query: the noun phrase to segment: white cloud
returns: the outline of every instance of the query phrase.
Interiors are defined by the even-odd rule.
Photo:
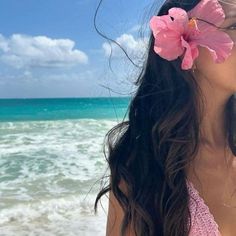
[[[133,38],[135,37],[131,34],[124,33],[119,37],[114,40],[121,45],[121,47],[125,49],[125,50],[131,58],[133,58],[137,60],[142,59],[143,56],[147,49],[148,38],[147,37],[141,38]],[[125,54],[119,46],[112,42],[111,45],[107,42],[104,42],[102,46],[106,56],[109,56],[111,53],[111,46],[112,48],[112,57],[121,58],[119,57],[124,57]]]
[[[48,37],[44,36],[31,36],[19,34],[13,34],[10,38],[6,38],[0,34],[0,61],[9,65],[16,68],[41,67],[52,67],[57,68],[74,66],[80,64],[84,64],[88,63],[88,56],[84,52],[74,48],[75,46],[75,42],[69,39],[52,39]]]

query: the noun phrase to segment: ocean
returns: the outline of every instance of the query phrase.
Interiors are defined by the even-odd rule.
[[[33,99],[0,99],[0,221],[0,236],[72,236],[104,236],[107,216],[108,199],[104,195],[98,206],[98,215],[94,214],[93,208],[96,195],[100,187],[100,180],[105,173],[109,174],[103,150],[103,144],[107,131],[123,120],[130,101],[130,97],[110,97],[106,98],[67,98]]]

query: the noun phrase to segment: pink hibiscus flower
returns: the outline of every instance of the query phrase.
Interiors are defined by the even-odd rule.
[[[198,45],[205,47],[209,50],[213,58],[216,63],[221,63],[230,56],[234,43],[228,34],[219,30],[214,26],[206,22],[209,22],[219,27],[224,22],[225,16],[223,9],[217,0],[203,0],[194,8],[187,12],[181,8],[174,7],[168,10],[168,15],[158,16],[153,16],[150,21],[150,27],[155,38],[154,51],[161,56],[161,57],[170,61],[176,59],[183,54],[183,59],[181,67],[185,70],[192,68],[193,62],[199,55]]]

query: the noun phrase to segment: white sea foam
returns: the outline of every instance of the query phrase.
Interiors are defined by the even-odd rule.
[[[20,204],[11,208],[5,209],[0,212],[0,235],[3,236],[17,235],[21,236],[26,235],[53,235],[90,236],[95,235],[100,236],[104,236],[105,234],[106,223],[108,207],[108,199],[105,195],[101,200],[101,204],[98,204],[98,211],[96,216],[93,210],[95,195],[81,195],[75,196],[68,196],[70,197],[45,200],[41,200],[35,203]]]
[[[93,213],[93,205],[98,188],[100,178],[102,177],[106,170],[107,166],[103,152],[102,147],[105,135],[110,128],[118,123],[114,120],[80,119],[78,120],[38,121],[16,122],[4,122],[0,123],[0,211],[0,236],[21,235],[67,235],[97,236],[104,235],[104,229],[106,221],[106,215],[100,208],[100,212],[97,217]],[[83,202],[82,200],[87,193],[88,197]],[[106,207],[106,197],[103,197],[105,204]]]

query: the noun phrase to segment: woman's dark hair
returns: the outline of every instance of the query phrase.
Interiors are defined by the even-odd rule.
[[[140,73],[135,83],[137,90],[132,98],[128,108],[128,121],[122,121],[106,133],[109,154],[107,160],[110,172],[108,185],[102,188],[96,197],[94,209],[96,214],[98,200],[109,191],[112,191],[123,209],[125,214],[122,222],[121,235],[125,235],[126,230],[132,223],[136,236],[188,236],[190,228],[191,219],[188,207],[189,197],[186,184],[186,174],[185,169],[194,158],[199,148],[200,126],[204,111],[203,95],[191,70],[185,71],[181,69],[181,58],[172,61],[168,61],[162,58],[154,52],[154,36],[150,33],[147,55]],[[234,136],[236,127],[234,119],[236,111],[234,95],[227,104],[225,111],[227,121],[225,125],[231,150],[236,154]],[[157,15],[163,15],[168,14],[168,10],[173,7],[179,7],[188,11],[197,5],[201,0],[184,1],[174,1],[169,0],[162,5]],[[122,192],[120,186],[122,180],[125,184],[128,193]]]

